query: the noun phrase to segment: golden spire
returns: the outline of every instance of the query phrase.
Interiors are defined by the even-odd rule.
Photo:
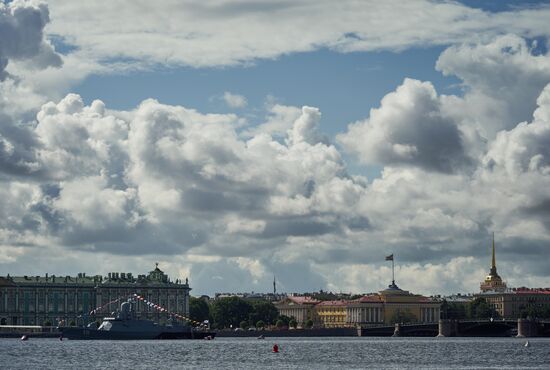
[[[497,277],[498,275],[496,265],[495,248],[494,233],[493,231],[492,250],[492,265],[490,271],[490,276],[492,276]]]
[[[492,249],[492,269],[495,269],[496,271],[496,266],[495,249],[495,245],[494,232],[493,232]]]

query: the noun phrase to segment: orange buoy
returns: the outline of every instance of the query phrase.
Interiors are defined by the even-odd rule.
[[[277,353],[279,352],[279,348],[277,344],[274,344],[273,347],[273,353]]]

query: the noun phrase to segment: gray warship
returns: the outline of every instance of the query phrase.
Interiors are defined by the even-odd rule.
[[[216,333],[212,331],[194,328],[189,325],[178,324],[173,321],[166,325],[161,325],[149,320],[137,319],[133,307],[133,302],[131,299],[126,302],[122,303],[120,309],[114,317],[106,317],[98,327],[96,323],[92,323],[85,327],[57,327],[61,334],[62,338],[81,340],[134,340],[157,339],[213,339]]]

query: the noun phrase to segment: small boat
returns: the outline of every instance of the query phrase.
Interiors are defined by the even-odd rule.
[[[23,335],[20,339],[22,341],[27,341],[28,340],[28,336],[27,335]]]
[[[527,342],[524,344],[525,347],[529,347],[530,345],[529,341],[525,341]]]
[[[265,339],[265,337],[263,334],[259,336],[258,335],[257,339],[261,340]]]

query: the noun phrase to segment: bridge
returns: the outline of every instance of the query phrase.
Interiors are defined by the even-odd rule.
[[[508,337],[512,336],[527,337],[534,337],[539,336],[550,337],[550,321],[543,321],[527,319],[502,319],[496,320],[488,319],[466,320],[442,320],[437,323],[424,323],[396,324],[393,326],[382,326],[364,327],[358,328],[358,336],[390,336],[433,337],[437,336],[448,337],[456,336],[471,337],[479,337],[483,336],[494,337]]]

